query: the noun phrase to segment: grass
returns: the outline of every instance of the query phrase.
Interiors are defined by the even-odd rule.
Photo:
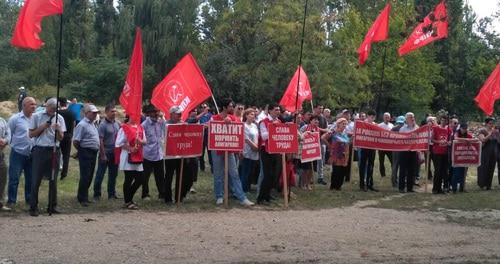
[[[305,191],[295,188],[291,188],[295,196],[289,203],[289,210],[314,210],[350,206],[361,201],[375,201],[375,203],[370,203],[369,207],[386,208],[401,210],[437,210],[441,208],[471,211],[495,209],[500,211],[500,188],[496,187],[491,192],[480,191],[475,183],[476,179],[475,167],[470,169],[467,179],[467,189],[470,193],[463,193],[452,195],[434,195],[427,193],[400,194],[391,187],[390,177],[381,178],[378,172],[378,159],[376,159],[374,176],[375,186],[381,192],[363,192],[359,190],[357,180],[344,184],[342,191],[330,191],[327,186],[314,184],[314,191]],[[151,175],[149,185],[152,199],[148,201],[140,199],[141,188],[136,194],[135,200],[143,211],[176,212],[186,213],[204,211],[220,211],[225,209],[220,207],[216,207],[213,192],[213,180],[211,174],[201,171],[198,176],[198,182],[194,185],[198,193],[189,195],[179,208],[175,206],[166,206],[161,200],[155,199],[157,192],[153,174]],[[123,200],[108,200],[104,198],[86,208],[81,207],[76,199],[79,176],[78,161],[71,158],[68,178],[58,182],[58,207],[65,213],[73,214],[100,213],[118,211],[122,211]],[[17,216],[26,214],[27,206],[24,202],[23,176],[19,186],[18,196],[19,202],[11,213],[1,213],[0,216]],[[42,210],[47,205],[47,192],[48,186],[47,181],[42,181],[39,199]],[[268,207],[257,207],[263,210],[284,210],[282,195],[274,194],[279,199]],[[117,180],[117,193],[122,197],[123,172],[119,172]],[[106,191],[107,175],[102,185],[103,197],[106,197]],[[230,203],[230,208],[240,208],[237,201],[232,199]],[[250,200],[255,201],[256,194],[254,190],[247,195]],[[331,171],[328,167],[325,171],[325,177],[329,181]],[[356,165],[353,170],[353,179],[357,179],[358,171]],[[93,196],[93,185],[89,189],[89,197]],[[423,166],[420,175],[424,175]],[[495,176],[494,183],[498,182]],[[390,164],[385,164],[387,169]]]

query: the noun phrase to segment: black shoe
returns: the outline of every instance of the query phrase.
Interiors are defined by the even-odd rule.
[[[66,175],[61,175],[60,178],[60,180],[62,180],[68,176]]]
[[[47,210],[47,213],[52,214],[61,214],[62,212],[55,208],[51,209],[53,210]]]
[[[411,193],[415,193],[415,191],[413,190],[409,190],[406,192]]]
[[[87,202],[80,202],[80,205],[83,207],[88,207],[89,205],[89,203]]]
[[[399,192],[400,193],[405,193],[405,190],[400,189]]]
[[[378,190],[373,187],[368,187],[368,189],[374,192],[379,192],[379,190]]]
[[[318,179],[317,183],[323,185],[327,185],[327,182],[320,178],[321,179]]]
[[[117,200],[118,199],[122,199],[116,195],[110,195],[112,196],[108,196],[108,200],[112,200],[113,199]]]
[[[30,216],[36,217],[39,216],[39,210],[37,209],[30,209],[29,212]]]
[[[368,188],[365,186],[361,186],[360,189],[361,191],[366,192],[368,191]]]
[[[270,205],[270,201],[261,199],[259,199],[255,202],[259,205],[263,205],[268,206]]]

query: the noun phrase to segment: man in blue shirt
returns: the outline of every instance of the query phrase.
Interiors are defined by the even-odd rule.
[[[84,108],[85,117],[75,128],[73,138],[73,144],[78,151],[78,155],[80,171],[80,179],[79,181],[77,198],[82,206],[87,207],[90,202],[88,198],[88,190],[91,184],[96,163],[97,154],[100,147],[100,140],[98,130],[94,123],[95,120],[99,111],[93,104],[87,104]]]
[[[149,191],[149,179],[152,171],[154,173],[156,185],[159,193],[158,199],[165,199],[165,173],[163,157],[163,150],[165,134],[165,121],[158,118],[159,110],[152,105],[147,105],[143,111],[147,116],[146,120],[142,123],[146,136],[147,144],[143,146],[144,164],[144,181],[142,187],[142,199],[149,199],[150,196]]]
[[[10,146],[11,150],[9,160],[8,198],[7,204],[11,206],[17,202],[17,193],[19,181],[22,172],[24,171],[25,181],[25,200],[28,204],[30,198],[32,175],[32,168],[31,151],[33,143],[29,135],[29,130],[31,122],[32,116],[36,108],[36,102],[34,98],[30,97],[26,97],[23,101],[22,106],[23,107],[22,111],[14,115],[10,118],[8,123],[11,134]]]
[[[76,125],[77,124],[81,121],[81,111],[83,107],[84,106],[80,103],[78,103],[76,98],[73,98],[70,105],[68,106],[68,110],[73,114],[75,121]]]
[[[203,149],[202,154],[199,159],[199,163],[200,169],[201,171],[205,171],[205,152],[208,152],[208,128],[207,126],[212,116],[212,114],[208,105],[204,103],[201,106],[202,113],[198,116],[199,123],[202,124],[206,125],[204,130]],[[208,155],[209,165],[210,163],[211,169],[212,167],[212,160],[211,155]]]

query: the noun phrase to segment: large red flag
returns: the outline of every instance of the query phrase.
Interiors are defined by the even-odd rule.
[[[495,101],[500,98],[500,62],[495,69],[486,81],[480,90],[479,94],[474,99],[477,104],[487,115],[493,115]]]
[[[389,2],[379,15],[370,28],[366,35],[364,40],[358,49],[359,59],[359,64],[362,65],[365,63],[369,56],[371,50],[371,46],[372,42],[379,42],[387,39],[389,30],[389,17],[391,9],[390,3]]]
[[[182,120],[187,119],[190,111],[195,108],[209,98],[213,94],[202,72],[191,53],[187,53],[168,74],[154,89],[151,101],[155,106],[167,114],[172,106],[179,106],[182,111]]]
[[[302,103],[306,100],[312,100],[312,94],[309,81],[307,76],[302,67],[300,65],[295,73],[286,90],[279,104],[284,107],[288,111],[295,112],[298,106],[298,110],[302,109]],[[298,98],[297,97],[297,86],[299,87]],[[299,73],[300,75],[300,82],[299,79]]]
[[[41,31],[41,22],[44,17],[63,13],[63,0],[26,0],[20,12],[16,25],[11,43],[13,46],[21,48],[40,49],[44,44],[38,35]]]
[[[120,96],[119,101],[123,108],[125,112],[135,123],[139,124],[141,119],[143,83],[143,54],[142,47],[141,32],[140,28],[137,28],[135,42],[130,64],[124,87]]]
[[[425,17],[423,22],[418,25],[407,40],[399,49],[399,55],[402,56],[410,52],[426,45],[434,41],[444,38],[448,37],[448,22],[446,5],[443,1],[436,6],[434,10]]]

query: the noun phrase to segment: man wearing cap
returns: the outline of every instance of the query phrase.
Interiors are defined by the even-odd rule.
[[[154,174],[155,180],[160,200],[165,198],[164,183],[165,179],[163,155],[163,149],[165,134],[165,123],[163,119],[158,119],[159,110],[152,105],[147,105],[143,111],[147,116],[146,120],[142,123],[146,136],[147,144],[143,146],[143,150],[144,160],[143,164],[144,168],[144,179],[142,187],[142,199],[150,199],[149,188],[149,179],[152,171]]]
[[[50,198],[51,210],[47,213],[60,213],[56,208],[57,202],[57,176],[59,169],[60,154],[59,145],[64,136],[66,129],[65,123],[62,116],[56,113],[58,103],[56,98],[50,98],[46,103],[45,111],[37,113],[32,116],[31,123],[29,130],[29,136],[33,138],[34,144],[32,152],[32,167],[33,175],[30,198],[30,210],[29,212],[31,216],[38,216],[38,195],[41,182],[43,178],[51,179],[53,171],[55,173],[54,178],[49,183],[49,193],[53,194]],[[56,153],[54,158],[54,147],[56,147]]]
[[[101,186],[107,169],[108,171],[108,180],[107,187],[108,199],[118,199],[115,188],[116,184],[116,180],[118,173],[118,166],[115,162],[115,142],[118,132],[120,129],[120,124],[116,119],[116,115],[117,111],[114,104],[108,104],[105,108],[105,118],[100,123],[98,128],[100,143],[96,176],[94,182],[94,200],[99,200],[101,196]]]
[[[165,203],[170,205],[173,201],[172,192],[172,184],[174,172],[176,175],[176,183],[180,182],[179,181],[180,177],[180,159],[165,159],[165,189],[164,187],[165,195]],[[172,106],[169,110],[170,115],[170,119],[165,123],[167,123],[166,128],[167,133],[169,125],[179,124],[182,122],[181,117],[182,113],[182,109],[178,106]],[[178,184],[175,184],[175,198],[177,198],[178,190]],[[185,188],[183,187],[183,192],[181,195],[187,193]],[[186,179],[183,178],[183,184],[184,186],[186,183]],[[188,192],[191,186],[188,187]]]
[[[27,96],[27,92],[26,94],[25,86],[24,88],[23,86],[19,88],[19,94],[17,99],[18,103],[18,111],[21,112],[23,107],[21,106],[23,106],[23,102],[24,98],[28,97]]]
[[[399,164],[400,160],[399,159],[400,152],[396,151],[395,151],[391,153],[392,159],[392,164],[391,181],[393,188],[397,188],[398,186],[398,178]],[[399,132],[399,131],[404,124],[405,122],[405,117],[403,116],[398,116],[396,120],[396,125],[390,130],[394,132]]]
[[[391,168],[392,166],[392,159],[391,154],[393,153],[389,151],[378,150],[379,165],[379,169],[381,177],[385,177],[386,176],[385,167],[385,157],[387,156],[388,159],[391,164]],[[383,122],[382,122],[377,125],[385,130],[390,131],[395,126],[390,122],[391,118],[391,117],[390,113],[386,112],[385,112],[383,116]]]
[[[84,107],[84,117],[75,128],[73,139],[73,145],[78,151],[78,156],[80,172],[80,178],[78,187],[77,200],[82,206],[87,207],[90,202],[88,198],[88,190],[91,184],[95,168],[97,155],[100,145],[99,133],[97,128],[94,123],[95,120],[99,111],[93,104],[86,104]]]

